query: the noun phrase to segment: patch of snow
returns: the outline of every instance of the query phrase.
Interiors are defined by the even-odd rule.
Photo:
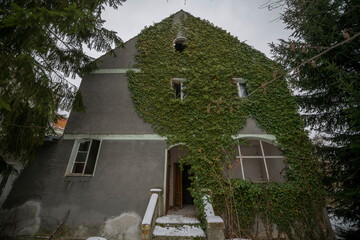
[[[209,201],[209,196],[205,196],[204,195],[203,200],[205,204],[204,209],[205,214],[207,217],[210,216],[215,216],[213,207],[211,203]]]
[[[106,220],[103,229],[102,233],[99,235],[109,239],[125,239],[140,240],[141,232],[140,226],[141,218],[138,214],[133,212],[134,213],[123,213],[119,216]]]
[[[85,240],[106,240],[106,238],[98,237],[90,237]]]
[[[195,218],[188,217],[180,215],[167,215],[156,219],[156,223],[163,224],[200,224],[200,221]]]
[[[142,223],[144,225],[150,225],[153,217],[154,213],[158,198],[158,194],[154,193],[152,194],[147,207]]]
[[[206,236],[204,231],[199,227],[185,225],[181,227],[167,227],[155,226],[153,233],[154,236],[166,236],[185,237],[204,237]]]
[[[206,219],[207,222],[210,223],[223,223],[223,219],[219,216],[207,216]]]
[[[337,217],[332,214],[327,215],[329,216],[330,222],[333,230],[337,239],[345,239],[339,235],[341,235],[341,230],[344,231],[358,230],[353,225],[354,223],[348,221],[347,223],[343,218],[341,218]]]
[[[11,209],[0,209],[0,216],[4,219],[11,219],[15,223],[13,227],[6,228],[2,229],[5,230],[6,234],[19,236],[24,235],[35,235],[39,230],[41,222],[40,211],[41,213],[41,202],[32,200],[26,202],[22,205]]]
[[[234,238],[236,239],[225,239],[228,240],[249,240],[251,239],[246,239],[240,238],[242,239],[238,238]]]
[[[150,192],[162,192],[162,189],[156,188],[152,188],[154,189],[150,189]]]

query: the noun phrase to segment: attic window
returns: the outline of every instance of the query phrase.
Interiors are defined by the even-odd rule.
[[[242,78],[232,78],[232,81],[236,84],[238,92],[238,97],[243,98],[247,97],[248,96],[247,85],[247,80]]]
[[[172,78],[172,85],[174,93],[174,97],[175,99],[179,99],[183,101],[185,98],[184,90],[186,87],[185,85],[186,79],[182,78]]]
[[[184,37],[179,37],[174,40],[174,45],[175,51],[177,51],[181,53],[182,52],[183,52],[186,47],[185,41],[186,43],[187,39]]]
[[[68,167],[65,175],[80,176],[93,176],[97,160],[101,141],[97,140],[76,140],[74,144],[73,152],[71,155]]]

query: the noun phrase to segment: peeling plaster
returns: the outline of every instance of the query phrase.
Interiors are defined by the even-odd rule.
[[[137,213],[132,212],[130,213],[124,213],[119,216],[109,219],[106,221],[101,235],[108,239],[125,240],[139,240],[141,239],[141,235],[140,224],[142,219],[141,218]]]
[[[8,232],[8,235],[13,235],[17,236],[24,235],[29,235],[34,236],[39,230],[41,222],[40,213],[41,207],[41,203],[38,201],[31,200],[26,202],[22,205],[8,210],[4,210],[1,214],[3,216],[3,220],[8,223],[8,228],[5,229],[5,232]]]

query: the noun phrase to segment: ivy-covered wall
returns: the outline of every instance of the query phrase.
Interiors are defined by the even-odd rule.
[[[323,234],[318,226],[321,209],[323,204],[321,186],[316,160],[312,154],[312,146],[304,129],[304,124],[299,115],[297,106],[284,79],[268,85],[259,91],[253,91],[283,71],[281,67],[261,53],[219,28],[205,21],[185,13],[178,24],[174,24],[172,16],[155,25],[145,28],[138,37],[137,48],[139,52],[136,67],[141,69],[140,73],[128,72],[129,86],[138,114],[150,123],[157,133],[168,138],[169,144],[183,143],[189,150],[189,154],[182,161],[190,164],[193,175],[192,193],[195,199],[195,204],[201,209],[201,196],[206,192],[210,192],[216,211],[226,219],[227,235],[250,237],[256,237],[254,226],[258,218],[265,226],[267,236],[271,238],[273,223],[277,224],[278,231],[285,233],[291,238],[307,239],[321,238]],[[242,129],[248,117],[254,118],[261,128],[274,135],[286,159],[286,183],[253,183],[237,179],[230,179],[224,173],[225,168],[231,167],[230,159],[236,154],[230,150],[238,142],[231,137]],[[171,81],[173,77],[186,78],[185,100],[175,99]],[[238,98],[236,85],[231,81],[233,77],[239,77],[247,80],[247,88],[250,96],[246,98]],[[179,31],[188,39],[185,51],[179,52],[174,50],[173,42]]]

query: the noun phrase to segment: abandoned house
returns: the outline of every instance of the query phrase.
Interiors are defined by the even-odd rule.
[[[192,194],[188,190],[191,184],[188,165],[180,166],[179,161],[185,153],[186,138],[177,142],[173,136],[201,137],[201,131],[211,131],[214,125],[208,117],[221,123],[224,136],[230,132],[226,127],[231,125],[232,137],[238,143],[234,150],[233,162],[239,163],[225,172],[232,178],[260,184],[285,182],[286,157],[278,147],[280,138],[286,139],[280,130],[300,122],[292,101],[278,93],[284,91],[290,96],[286,84],[273,89],[262,88],[256,92],[263,96],[247,106],[245,101],[251,101],[249,94],[261,85],[259,81],[271,81],[276,65],[263,54],[220,29],[183,11],[179,11],[161,22],[145,29],[137,36],[126,42],[123,48],[114,49],[115,55],[107,54],[97,59],[99,69],[83,78],[80,87],[86,112],[71,112],[63,136],[57,141],[46,142],[38,152],[38,160],[25,168],[13,182],[11,190],[3,191],[2,208],[7,214],[3,215],[13,234],[18,235],[48,235],[65,219],[57,234],[85,239],[91,236],[102,236],[108,239],[155,239],[167,230],[160,223],[166,224],[179,211],[194,211]],[[207,221],[206,234],[199,226],[198,220],[191,219],[197,224],[189,227],[199,238],[224,239],[224,221],[213,212],[211,204],[207,200],[205,212]],[[281,114],[291,110],[295,120],[281,118]],[[200,116],[191,116],[190,111],[205,113]],[[151,59],[158,62],[156,66],[148,63]],[[181,112],[185,106],[190,106],[188,112]],[[247,114],[240,113],[246,104]],[[208,98],[208,103],[202,107],[202,101]],[[165,105],[155,105],[156,101]],[[193,80],[203,78],[202,82]],[[152,113],[159,114],[151,118]],[[296,138],[289,137],[289,142]]]

